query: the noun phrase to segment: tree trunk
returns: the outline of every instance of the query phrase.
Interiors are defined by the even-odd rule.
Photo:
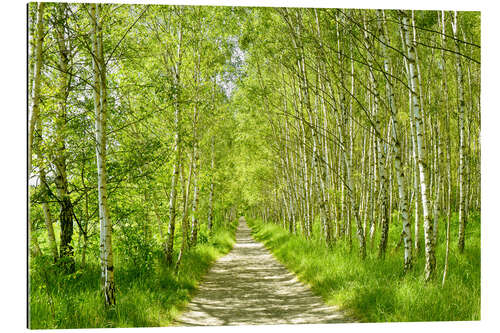
[[[165,243],[165,258],[167,265],[171,265],[173,261],[173,248],[176,218],[177,180],[178,180],[180,163],[180,111],[179,100],[181,56],[182,38],[182,24],[179,24],[177,46],[177,61],[172,71],[174,78],[174,94],[173,98],[174,102],[174,125],[175,129],[174,146],[174,156],[175,160],[172,173],[171,182],[171,187],[169,207],[169,223],[167,233],[167,239]]]
[[[411,229],[408,214],[408,208],[406,196],[407,190],[406,188],[405,177],[402,165],[400,136],[398,127],[397,114],[392,84],[387,78],[386,83],[386,88],[388,99],[388,103],[391,113],[394,156],[395,160],[395,171],[397,179],[400,205],[402,219],[403,229],[402,235],[404,243],[404,270],[406,271],[412,268],[412,252]],[[379,27],[381,34],[381,41],[384,60],[384,70],[386,73],[390,73],[391,69],[390,59],[385,48],[387,32],[386,34],[385,16],[384,12],[379,10],[378,12],[378,17],[384,19],[384,25],[381,24],[379,20]]]
[[[182,241],[181,246],[175,267],[175,272],[177,273],[181,263],[184,252],[188,245],[189,221],[188,213],[189,199],[193,166],[193,159],[192,157],[189,169],[189,173],[188,177],[187,184],[185,184],[185,178],[183,175],[183,167],[181,171],[183,195],[183,205],[182,226]]]
[[[112,226],[109,214],[107,199],[106,141],[107,137],[106,133],[107,113],[106,69],[105,59],[103,53],[103,38],[102,31],[103,19],[101,11],[102,9],[100,4],[92,4],[90,13],[92,22],[92,42],[94,82],[94,106],[95,110],[96,150],[98,189],[98,197],[100,225],[101,273],[102,285],[105,303],[106,307],[116,305],[112,242]]]
[[[445,102],[444,106],[446,111],[446,159],[447,181],[447,190],[446,205],[447,209],[446,224],[446,242],[445,259],[443,271],[442,286],[444,286],[449,266],[448,264],[449,260],[450,227],[451,213],[452,209],[451,204],[452,181],[451,164],[451,144],[449,114],[449,100],[447,80],[446,65],[445,55],[444,51],[445,45],[445,38],[446,31],[445,26],[445,12],[441,10],[442,44],[441,56],[443,71],[443,86]]]
[[[42,206],[44,214],[44,219],[48,234],[49,245],[55,262],[57,261],[59,257],[58,252],[55,234],[53,227],[53,221],[49,206],[47,202],[42,202]],[[49,189],[47,183],[45,171],[42,166],[40,169],[40,179],[41,185],[44,191],[44,199],[47,200],[48,196]]]
[[[465,168],[464,157],[465,144],[464,139],[464,129],[465,125],[464,118],[464,108],[465,104],[464,99],[463,79],[461,57],[460,52],[459,41],[457,38],[457,13],[455,10],[453,23],[452,25],[453,35],[455,39],[456,56],[457,60],[456,65],[458,93],[458,118],[459,140],[459,165],[458,169],[459,187],[459,223],[458,248],[460,253],[464,252],[465,242],[466,213],[465,204],[465,179],[464,172]]]
[[[40,185],[42,189],[42,193],[41,197],[42,201],[42,207],[44,214],[44,219],[45,225],[47,229],[48,235],[49,247],[51,250],[54,262],[57,262],[59,255],[57,246],[56,239],[53,227],[53,220],[48,201],[50,190],[46,177],[45,168],[45,158],[42,152],[42,129],[41,122],[39,117],[37,117],[35,127],[37,133],[36,134],[37,144],[34,144],[33,149],[37,156],[39,161],[39,171]]]
[[[35,58],[35,67],[33,75],[33,81],[31,111],[28,138],[28,182],[31,177],[32,167],[32,155],[33,141],[35,126],[38,120],[39,114],[41,73],[43,62],[43,39],[44,33],[43,20],[43,16],[45,4],[42,2],[37,3],[37,20],[36,27],[34,56]]]
[[[425,278],[427,282],[433,275],[435,271],[436,263],[433,240],[433,226],[431,222],[429,207],[428,191],[426,179],[428,171],[425,161],[425,152],[423,144],[423,124],[422,117],[420,113],[420,103],[417,92],[417,75],[415,69],[415,45],[411,42],[409,33],[407,28],[408,24],[408,19],[406,13],[402,12],[402,28],[408,56],[408,62],[409,74],[411,85],[411,91],[413,108],[412,109],[414,117],[417,136],[417,149],[420,184],[420,189],[424,220],[424,229],[425,251],[426,260],[425,269]]]
[[[213,204],[214,188],[214,184],[215,162],[215,138],[213,135],[211,145],[211,173],[209,198],[208,207],[208,217],[207,226],[210,233],[212,231],[213,223]]]
[[[67,122],[67,101],[69,93],[69,76],[68,78],[69,56],[70,53],[64,23],[54,28],[56,35],[59,53],[59,68],[60,72],[58,92],[58,115],[56,121],[56,149],[54,161],[56,168],[56,175],[55,182],[57,189],[60,208],[60,226],[61,230],[60,239],[60,263],[66,271],[70,273],[75,270],[75,266],[73,248],[71,244],[73,232],[73,208],[68,189],[68,181],[66,169],[67,165],[66,155],[68,154],[65,141],[65,133]],[[65,22],[67,15],[67,4],[58,7],[58,15],[59,19]]]
[[[172,173],[171,182],[171,188],[169,206],[169,222],[167,232],[167,239],[165,243],[165,260],[167,265],[171,265],[173,261],[173,250],[175,231],[176,217],[177,213],[176,209],[177,191],[177,182],[179,174],[180,162],[179,133],[177,129],[175,136],[175,141],[174,152],[175,160]],[[178,112],[176,109],[175,114],[175,123],[178,124]]]
[[[190,246],[194,246],[197,244],[198,236],[198,204],[199,200],[198,193],[199,190],[198,185],[198,175],[199,171],[198,158],[197,144],[195,141],[195,145],[193,151],[193,157],[194,161],[193,166],[193,197],[192,208],[193,214],[192,218],[191,231],[189,243]]]
[[[34,54],[35,60],[35,67],[33,75],[33,84],[32,93],[30,121],[28,131],[28,184],[32,175],[32,155],[33,141],[35,126],[38,120],[39,116],[40,88],[41,70],[43,63],[43,21],[44,3],[40,1],[37,5],[37,10],[36,33],[34,36],[35,40]],[[30,212],[30,197],[28,194],[28,235],[29,247],[33,244],[35,248],[32,254],[37,255],[41,253],[37,238],[32,236],[33,227]]]

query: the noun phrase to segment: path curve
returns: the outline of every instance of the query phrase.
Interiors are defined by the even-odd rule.
[[[282,324],[304,324],[352,322],[344,314],[334,307],[327,306],[319,296],[314,295],[309,287],[303,284],[281,264],[270,253],[262,244],[254,240],[244,218],[241,216],[236,234],[236,243],[233,249],[226,255],[218,260],[204,278],[197,294],[188,306],[188,310],[175,320],[175,325],[183,326]]]

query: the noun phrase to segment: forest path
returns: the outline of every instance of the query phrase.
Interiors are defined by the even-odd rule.
[[[241,216],[236,233],[236,243],[231,252],[218,260],[204,278],[197,294],[189,305],[187,311],[175,320],[175,324],[181,326],[240,325],[271,324],[304,324],[352,322],[343,313],[332,307],[326,305],[320,297],[313,294],[310,288],[301,283],[298,279],[273,257],[271,253],[260,243],[254,240],[244,218]]]

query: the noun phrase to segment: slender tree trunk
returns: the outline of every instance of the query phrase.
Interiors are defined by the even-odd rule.
[[[165,260],[167,265],[171,265],[173,261],[173,249],[175,232],[175,228],[177,212],[176,208],[177,194],[177,181],[179,176],[180,160],[180,150],[179,133],[177,129],[175,136],[175,141],[174,152],[175,160],[172,172],[171,183],[170,199],[169,204],[169,222],[167,232],[167,238],[165,244]],[[178,126],[178,111],[174,111],[176,127]]]
[[[462,66],[459,43],[457,36],[457,13],[455,10],[454,14],[454,18],[452,26],[453,33],[455,40],[455,46],[457,53],[456,69],[457,73],[458,99],[458,118],[459,140],[459,165],[458,169],[459,187],[459,223],[458,244],[458,248],[460,253],[464,252],[465,242],[466,212],[465,205],[465,178],[464,174],[465,166],[465,160],[464,153],[465,149],[464,134],[464,129],[465,125],[464,118],[464,105],[465,107],[464,96]]]
[[[44,220],[46,228],[47,228],[48,236],[49,247],[51,250],[54,262],[57,262],[59,255],[56,240],[55,233],[53,227],[53,220],[48,201],[50,190],[46,177],[45,166],[45,158],[42,152],[42,129],[41,122],[39,117],[37,117],[35,126],[36,134],[37,144],[34,145],[33,150],[36,154],[38,158],[39,162],[39,172],[40,184],[42,191],[41,200],[42,198],[42,207],[44,215]]]
[[[442,286],[444,286],[448,270],[450,233],[450,224],[452,207],[451,206],[452,177],[451,168],[451,143],[449,123],[449,101],[447,80],[445,55],[444,54],[446,29],[445,26],[445,12],[441,10],[442,45],[441,57],[442,63],[443,81],[446,116],[446,151],[447,173],[447,201],[446,205],[447,209],[446,240],[445,261],[443,271]]]
[[[35,40],[34,55],[35,59],[35,66],[33,76],[33,81],[31,109],[28,138],[28,181],[31,177],[32,167],[32,154],[33,142],[35,126],[38,121],[40,101],[40,91],[41,73],[43,62],[43,41],[44,31],[43,16],[45,4],[42,2],[37,3],[37,16]]]
[[[428,172],[426,164],[424,160],[426,155],[423,144],[423,118],[420,112],[420,103],[417,92],[417,75],[415,69],[415,45],[411,42],[409,33],[407,28],[408,24],[408,19],[406,13],[402,12],[402,28],[408,56],[409,78],[410,76],[413,110],[417,135],[417,150],[420,181],[420,189],[424,220],[424,229],[425,251],[426,258],[425,271],[425,278],[427,282],[433,275],[435,271],[436,263],[433,240],[433,226],[431,222],[429,207],[428,190],[426,181]]]
[[[68,75],[69,59],[70,52],[66,34],[66,30],[65,23],[62,23],[54,28],[58,45],[59,55],[59,67],[58,108],[58,115],[56,121],[56,149],[54,161],[56,168],[56,173],[55,182],[58,194],[58,199],[60,207],[60,212],[59,216],[60,222],[60,263],[65,270],[70,273],[75,270],[74,256],[72,243],[73,227],[73,206],[68,189],[68,179],[66,170],[67,166],[67,153],[65,139],[65,134],[67,122],[67,102],[70,84]],[[58,16],[61,22],[66,22],[67,14],[67,4],[58,7]]]
[[[182,196],[183,194],[183,204],[182,227],[182,241],[181,246],[176,263],[175,268],[175,272],[177,273],[179,269],[182,259],[184,253],[188,245],[188,238],[189,228],[188,213],[189,199],[193,166],[193,158],[191,158],[191,162],[189,168],[189,173],[188,177],[187,184],[185,184],[185,178],[183,175],[183,168],[181,168],[181,182],[183,191]]]
[[[402,219],[403,229],[402,235],[404,242],[404,269],[406,271],[412,268],[412,252],[411,229],[408,214],[408,208],[406,196],[407,192],[404,173],[402,165],[401,150],[400,135],[397,117],[397,112],[392,84],[387,78],[386,83],[386,88],[388,99],[388,103],[391,113],[394,156],[395,160],[395,171],[397,179],[400,206]],[[386,38],[387,35],[385,21],[385,12],[378,10],[378,17],[384,19],[384,25],[381,24],[379,19],[379,27],[381,34],[381,41],[384,60],[384,70],[386,73],[390,73],[391,69],[390,59],[387,53],[385,44],[387,43]]]
[[[53,219],[50,210],[49,204],[45,200],[42,204],[44,215],[44,219],[48,234],[49,245],[55,262],[57,261],[59,257],[55,234],[53,227]],[[49,189],[47,183],[45,171],[42,166],[40,169],[40,179],[41,185],[44,191],[44,199],[47,200],[48,196]]]
[[[213,206],[214,188],[214,184],[215,162],[215,137],[213,136],[211,141],[211,173],[209,198],[208,207],[208,217],[207,226],[210,233],[212,231],[213,223]]]
[[[88,190],[86,186],[84,185],[85,195],[85,222],[83,226],[84,230],[83,234],[84,238],[83,243],[82,254],[81,265],[85,267],[86,261],[86,255],[88,244],[88,235],[89,213],[89,205]],[[82,167],[82,184],[84,184],[85,184],[84,180],[84,176],[83,169]]]
[[[169,221],[167,233],[167,239],[165,243],[165,258],[167,265],[171,265],[173,262],[173,250],[175,229],[176,217],[177,213],[176,209],[177,189],[177,183],[179,175],[181,149],[180,144],[181,140],[180,135],[180,108],[179,104],[180,82],[181,55],[182,39],[183,35],[182,28],[182,24],[179,24],[177,40],[177,61],[172,71],[174,78],[174,94],[173,98],[174,102],[174,126],[175,130],[174,141],[174,156],[175,160],[172,172],[170,197],[169,206]]]
[[[193,214],[192,219],[190,239],[190,246],[194,246],[197,244],[198,236],[198,204],[199,200],[198,176],[199,171],[198,160],[198,153],[197,148],[195,142],[195,147],[193,150],[193,157],[194,161],[193,166],[193,197],[192,208]]]
[[[43,23],[44,3],[40,1],[37,5],[36,33],[34,35],[35,40],[34,44],[34,54],[35,60],[33,76],[33,82],[30,111],[31,111],[28,133],[28,184],[32,175],[32,154],[35,125],[38,121],[39,115],[40,93],[41,70],[43,63],[43,45],[44,27]],[[28,224],[29,246],[33,244],[35,248],[33,252],[34,255],[42,254],[36,236],[32,236],[33,227],[30,212],[30,199],[28,194]]]
[[[440,169],[441,171],[441,162],[443,159],[442,151],[440,146],[441,144],[439,125],[439,119],[435,125],[434,137],[435,143],[434,166],[434,177],[435,181],[434,190],[433,213],[433,238],[434,246],[438,245],[437,244],[438,238],[439,213],[439,204],[441,184]]]
[[[92,23],[92,42],[94,82],[94,97],[96,141],[97,174],[98,182],[98,197],[100,225],[101,251],[101,275],[104,298],[106,307],[116,305],[114,273],[112,242],[112,224],[110,219],[107,198],[107,171],[106,166],[107,154],[106,150],[107,132],[107,102],[106,79],[106,64],[103,52],[103,24],[102,5],[98,4],[92,4],[90,11]]]
[[[199,184],[198,186],[200,168],[199,163],[198,118],[199,116],[198,101],[196,96],[193,111],[193,188],[192,219],[190,241],[190,246],[195,246],[198,240],[198,236],[199,194]],[[195,77],[196,90],[198,90],[200,75],[199,71],[200,61],[200,53],[196,51],[197,59],[195,66],[194,79]]]
[[[372,149],[373,163],[372,167],[373,173],[373,187],[374,191],[372,192],[372,206],[373,208],[371,213],[370,226],[370,247],[373,248],[375,236],[376,231],[377,227],[376,219],[377,215],[377,211],[373,202],[375,200],[377,200],[379,191],[377,184],[378,184],[378,157],[376,151],[376,139],[375,134],[372,134]]]

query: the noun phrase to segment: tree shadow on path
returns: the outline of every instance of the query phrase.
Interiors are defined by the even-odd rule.
[[[204,279],[195,298],[191,301],[186,312],[175,320],[175,324],[181,326],[280,324],[344,323],[349,322],[354,322],[337,309],[326,305],[320,297],[313,294],[309,287],[303,284],[271,255],[269,251],[260,243],[254,240],[244,218],[240,218],[236,236],[236,244],[231,252],[216,262]]]

